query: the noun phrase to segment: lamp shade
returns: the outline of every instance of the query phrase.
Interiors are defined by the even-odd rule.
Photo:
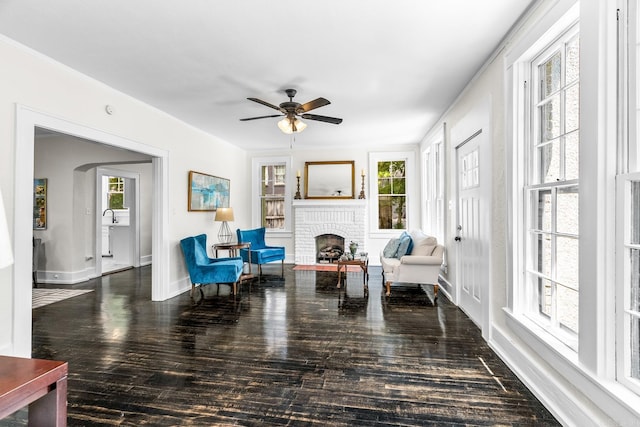
[[[232,239],[232,234],[227,221],[234,221],[233,208],[217,208],[215,217],[215,221],[221,221],[222,223],[219,230],[218,236],[220,243],[230,243]]]
[[[13,263],[13,257],[12,252],[9,232],[6,217],[1,190],[0,192],[0,268],[4,268],[7,267]]]
[[[215,221],[232,221],[234,220],[233,209],[229,207],[230,208],[217,208],[215,217]]]

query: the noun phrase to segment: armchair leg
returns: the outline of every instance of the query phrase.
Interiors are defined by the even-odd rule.
[[[439,284],[434,284],[434,301],[437,300],[438,296],[439,286]]]
[[[391,281],[387,281],[385,282],[386,290],[386,296],[390,296],[390,293]]]
[[[284,279],[284,258],[281,262],[281,278]]]

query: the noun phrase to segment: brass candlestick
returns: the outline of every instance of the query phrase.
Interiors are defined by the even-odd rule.
[[[295,194],[294,199],[302,199],[300,191],[300,176],[297,176],[297,190]]]
[[[365,184],[365,176],[366,175],[362,174],[362,180],[361,191],[358,197],[358,199],[366,199],[364,190]]]

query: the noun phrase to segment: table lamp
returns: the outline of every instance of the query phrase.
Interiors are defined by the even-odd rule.
[[[6,218],[2,195],[0,190],[0,268],[4,268],[7,267],[13,263],[13,257],[12,252],[9,232],[7,223]]]
[[[232,234],[227,221],[234,221],[233,209],[229,207],[230,208],[217,208],[215,217],[215,221],[217,222],[221,221],[222,223],[219,230],[218,238],[221,243],[230,243],[232,239]]]

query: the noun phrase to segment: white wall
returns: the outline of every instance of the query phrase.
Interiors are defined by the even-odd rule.
[[[407,151],[414,152],[416,169],[410,176],[412,192],[408,196],[409,201],[408,222],[418,229],[420,224],[419,182],[418,182],[420,162],[418,158],[418,144],[370,146],[368,149],[344,147],[339,150],[329,150],[318,148],[295,147],[291,150],[279,151],[251,152],[250,157],[270,157],[291,156],[290,182],[292,194],[296,192],[296,172],[301,171],[300,190],[304,198],[304,162],[350,160],[355,161],[355,197],[357,198],[360,193],[362,181],[361,176],[361,170],[365,169],[365,193],[369,213],[371,204],[378,202],[371,198],[370,185],[369,154],[373,152],[388,152]],[[378,254],[391,237],[400,234],[394,230],[387,233],[372,233],[368,223],[365,246],[358,249],[369,252],[370,260],[370,265],[380,265]],[[287,262],[293,262],[294,256],[294,237],[293,230],[294,224],[292,223],[292,232],[283,234],[279,233],[274,233],[267,236],[269,244],[285,246],[285,250],[287,254]],[[246,202],[250,204],[250,194],[247,194]],[[248,159],[247,168],[251,168],[251,159]],[[296,144],[303,145],[302,141]],[[252,226],[259,226],[257,223]]]
[[[16,195],[15,190],[17,169],[25,167],[31,169],[33,165],[16,165],[16,104],[22,105],[36,111],[80,125],[168,152],[168,196],[169,200],[167,249],[169,257],[166,295],[174,295],[190,288],[179,245],[179,240],[186,236],[204,232],[212,236],[217,235],[217,224],[213,224],[213,213],[192,213],[187,211],[187,179],[189,170],[195,170],[231,179],[231,190],[237,224],[249,224],[249,199],[241,194],[248,184],[247,153],[230,144],[202,132],[168,115],[25,48],[6,38],[0,38],[0,55],[3,65],[0,69],[0,153],[0,184],[4,198],[10,231],[14,234]],[[0,332],[0,354],[30,355],[30,284],[16,283],[13,266],[0,271],[0,323],[4,325]],[[115,114],[109,115],[104,111],[107,104],[115,106]],[[17,212],[22,216],[31,216],[31,212]],[[24,286],[29,286],[28,295],[24,294]],[[15,248],[16,235],[11,239]],[[16,291],[20,285],[22,294]],[[18,236],[28,239],[32,236]]]

